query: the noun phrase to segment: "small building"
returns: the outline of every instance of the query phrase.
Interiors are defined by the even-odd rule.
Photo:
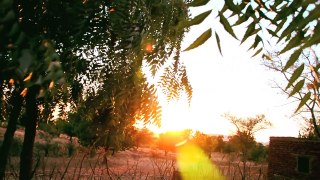
[[[268,166],[268,179],[280,180],[295,179],[306,179],[311,180],[320,179],[320,141],[289,137],[270,137],[269,147]]]

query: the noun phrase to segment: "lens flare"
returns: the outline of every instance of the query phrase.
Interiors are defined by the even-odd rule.
[[[212,163],[208,157],[201,148],[189,143],[187,143],[177,148],[177,161],[180,173],[181,176],[183,180],[206,179],[215,180],[221,180],[225,179],[221,174],[218,168]]]
[[[153,45],[151,43],[147,43],[145,49],[147,53],[152,53],[153,49]]]

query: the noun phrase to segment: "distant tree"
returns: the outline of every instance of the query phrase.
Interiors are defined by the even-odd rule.
[[[249,159],[250,161],[259,162],[265,162],[267,159],[268,150],[268,146],[266,146],[261,143],[255,143],[255,145],[250,154]]]
[[[170,151],[174,151],[176,150],[176,146],[180,143],[188,140],[190,135],[191,130],[186,130],[182,131],[170,131],[163,133],[162,132],[159,136],[159,148],[165,151],[165,155]]]
[[[217,138],[215,136],[211,136],[207,134],[203,133],[197,130],[193,136],[191,141],[198,146],[203,149],[203,150],[210,158],[212,152],[215,151],[216,145],[217,147],[218,142]]]
[[[133,136],[134,138],[135,143],[134,143],[136,147],[140,147],[142,145],[148,145],[152,144],[154,140],[154,136],[153,131],[152,133],[149,129],[145,128],[141,128],[143,129],[138,129],[136,130],[136,134]]]
[[[268,129],[271,125],[271,124],[267,119],[266,120],[264,115],[257,115],[256,117],[240,118],[237,117],[229,114],[225,114],[224,117],[230,121],[236,128],[237,129],[236,134],[230,137],[229,136],[229,141],[232,146],[234,147],[235,151],[239,153],[240,154],[243,165],[242,172],[242,179],[244,180],[247,176],[247,167],[246,163],[250,157],[252,151],[255,147],[256,143],[254,136],[255,133],[263,129]]]
[[[223,148],[225,145],[224,139],[223,135],[218,135],[220,136],[216,136],[217,145],[216,146],[214,150],[216,152],[222,152]]]

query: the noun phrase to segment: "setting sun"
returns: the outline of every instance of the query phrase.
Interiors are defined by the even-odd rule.
[[[203,116],[205,115],[203,111],[205,108],[200,109],[193,105],[193,103],[189,104],[186,98],[181,98],[181,99],[168,102],[166,100],[160,101],[162,105],[162,113],[161,126],[159,127],[153,125],[149,125],[148,128],[155,133],[158,134],[170,131],[179,131],[189,129],[195,131],[200,131],[204,133],[211,134],[216,134],[227,135],[231,133],[231,129],[233,129],[230,123],[226,121],[222,121],[217,119],[208,119]]]

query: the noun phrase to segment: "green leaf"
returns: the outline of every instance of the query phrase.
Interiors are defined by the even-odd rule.
[[[304,38],[304,33],[300,31],[301,32],[296,33],[298,34],[294,36],[288,43],[285,48],[280,51],[281,54],[293,48],[302,44],[302,42],[301,42]]]
[[[241,41],[241,45],[244,41],[245,42],[246,39],[252,35],[253,35],[253,33],[255,29],[255,23],[251,23],[247,28],[246,32],[245,32],[244,36]]]
[[[303,13],[301,12],[295,17],[294,18],[292,22],[289,22],[291,23],[287,26],[289,27],[286,27],[280,36],[278,42],[280,42],[283,38],[292,34],[292,32],[294,32],[295,31],[297,27],[300,22],[304,22],[303,15]]]
[[[219,50],[219,51],[222,56],[222,52],[220,43],[220,39],[217,33],[215,31],[216,40]]]
[[[290,78],[288,83],[285,89],[286,90],[299,78],[302,73],[304,69],[304,64],[301,65],[295,70]]]
[[[302,49],[299,49],[297,50],[292,54],[284,67],[282,71],[284,72],[285,71],[293,65],[298,59],[302,51]]]
[[[220,22],[221,22],[227,32],[235,38],[237,39],[236,35],[235,35],[231,26],[227,19],[223,16],[223,14],[219,11]]]
[[[212,10],[208,10],[210,11],[207,11],[196,16],[192,19],[189,21],[181,21],[181,23],[179,23],[178,28],[181,29],[186,28],[184,27],[189,27],[195,25],[197,25],[201,23],[206,19],[209,14],[210,16],[210,14]]]
[[[226,5],[228,6],[230,10],[238,14],[242,11],[241,10],[240,7],[234,4],[233,1],[234,0],[225,0]]]
[[[258,45],[261,41],[262,43],[262,40],[258,34],[255,38],[255,40],[253,44],[252,45],[248,50],[253,49],[255,49]]]
[[[287,20],[283,20],[279,23],[276,23],[276,21],[271,21],[272,23],[273,24],[277,26],[276,31],[275,29],[274,33],[278,33],[282,28],[286,21]]]
[[[21,70],[22,70],[25,74],[32,63],[33,62],[33,58],[34,58],[31,50],[29,49],[24,49],[23,51],[22,49],[21,57],[18,59],[20,66],[19,66]]]
[[[236,26],[241,24],[249,19],[250,16],[249,16],[245,14],[241,16],[240,16],[236,22],[234,22],[236,23],[231,26]]]
[[[207,41],[211,36],[212,35],[212,31],[210,27],[208,30],[207,30],[198,37],[189,47],[184,50],[184,51],[188,51],[197,47],[201,45]]]
[[[18,32],[19,34],[19,25],[17,22],[13,24],[10,31],[8,35],[10,37],[15,36]]]
[[[269,29],[266,29],[270,35],[272,35],[274,37],[278,37],[276,33]]]
[[[188,4],[187,5],[191,7],[196,7],[205,5],[211,0],[195,0],[193,1]]]
[[[271,19],[264,14],[266,13],[264,13],[259,9],[261,8],[257,9],[258,12],[260,16],[261,17],[270,21],[271,20],[273,19]]]
[[[15,12],[13,10],[9,10],[11,11],[8,11],[6,15],[2,18],[0,18],[0,22],[3,23],[10,22],[14,20],[15,18]]]
[[[296,110],[295,111],[296,114],[303,106],[304,105],[305,105],[310,98],[311,96],[311,92],[308,92],[301,100]]]
[[[296,1],[298,0],[294,1],[290,4],[291,5],[287,7],[283,6],[280,8],[282,8],[280,12],[278,12],[277,16],[273,19],[276,21],[281,20],[287,18],[287,16],[288,16],[294,13],[299,7],[300,6],[296,6],[298,2]]]
[[[309,40],[307,40],[305,44],[302,48],[306,48],[316,44],[319,44],[320,42],[320,23],[318,23],[314,29],[314,32],[312,36]]]
[[[305,19],[304,21],[305,23],[312,22],[314,20],[319,18],[320,16],[320,6],[316,6],[316,8],[309,12],[309,14]],[[302,24],[303,22],[301,22],[302,26],[304,25]]]
[[[289,95],[290,98],[292,96],[301,90],[305,82],[305,79],[303,79],[299,81],[294,87],[292,91]]]
[[[253,57],[257,55],[261,52],[263,48],[259,48],[261,49],[257,50],[255,54],[250,57]]]

